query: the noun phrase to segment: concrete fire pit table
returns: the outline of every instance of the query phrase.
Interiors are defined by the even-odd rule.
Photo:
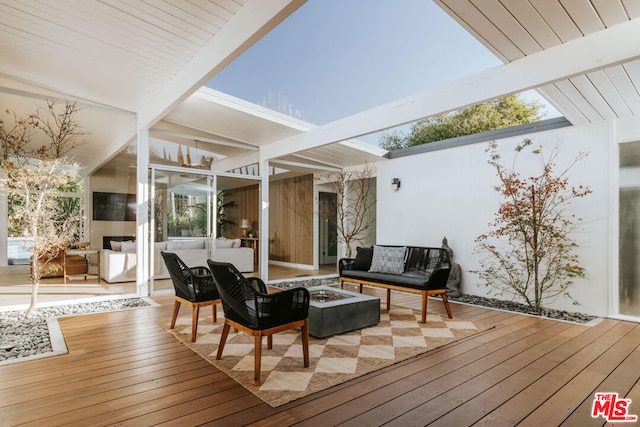
[[[374,297],[327,286],[308,287],[311,297],[309,312],[309,334],[317,338],[322,338],[378,324],[380,320],[380,298]]]

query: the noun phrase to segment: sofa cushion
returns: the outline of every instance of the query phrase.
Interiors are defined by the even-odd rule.
[[[350,269],[368,271],[371,267],[373,255],[373,247],[364,248],[362,247],[357,247],[356,250],[357,251],[355,260]]]
[[[112,250],[117,251],[122,251],[122,245],[123,241],[110,241],[110,246]]]
[[[233,248],[233,246],[234,240],[225,238],[217,238],[215,242],[215,247],[219,249],[226,249]]]
[[[205,244],[204,240],[187,240],[185,241],[171,241],[167,242],[167,250],[170,251],[189,249],[205,249]]]
[[[238,248],[242,247],[242,243],[240,238],[237,238],[232,240],[232,248]]]
[[[405,262],[407,247],[388,247],[375,245],[373,248],[373,255],[370,269],[369,270],[370,272],[398,274],[403,274]]]
[[[347,278],[359,279],[377,283],[400,286],[417,289],[428,289],[429,282],[429,278],[410,276],[403,274],[398,274],[380,273],[367,271],[351,270],[346,270],[342,272],[341,276]]]
[[[121,246],[120,251],[125,252],[135,251],[136,249],[136,242],[132,241],[128,241],[124,242],[120,242],[122,243]]]

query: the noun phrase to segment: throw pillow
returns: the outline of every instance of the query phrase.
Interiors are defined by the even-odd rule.
[[[374,272],[398,274],[402,274],[404,271],[404,267],[407,247],[392,247],[374,246],[373,251],[373,255],[370,272]]]
[[[110,241],[110,244],[111,250],[116,251],[121,251],[122,243],[121,241]]]
[[[131,251],[135,251],[136,249],[136,242],[130,241],[125,241],[127,242],[122,242],[121,249],[122,252]]]
[[[359,270],[366,271],[370,269],[372,263],[373,251],[374,251],[373,247],[364,248],[362,247],[356,247],[357,252],[355,260],[351,268],[354,270]]]
[[[240,238],[237,238],[232,240],[232,248],[238,248],[242,247],[242,243]]]
[[[224,238],[218,238],[215,243],[215,247],[218,249],[228,249],[233,247],[233,240]]]

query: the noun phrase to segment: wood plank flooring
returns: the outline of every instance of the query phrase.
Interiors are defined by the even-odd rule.
[[[593,419],[590,414],[594,393],[608,391],[632,399],[630,414],[640,415],[640,324],[607,319],[592,327],[452,303],[454,318],[486,322],[495,328],[346,383],[276,408],[271,408],[176,340],[157,325],[154,320],[170,317],[173,297],[155,297],[161,306],[59,319],[70,354],[0,367],[0,426],[147,426],[151,425],[270,426],[368,426],[381,425],[400,426],[417,425],[454,426],[477,425],[504,426],[605,425],[604,418]],[[420,301],[415,295],[393,292],[392,303],[419,309]],[[445,314],[441,301],[429,300],[429,311]],[[366,292],[384,297],[380,290],[367,288]]]

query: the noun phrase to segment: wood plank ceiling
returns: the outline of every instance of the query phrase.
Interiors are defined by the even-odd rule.
[[[131,2],[124,0],[96,0],[84,1],[60,0],[53,2],[45,0],[17,1],[0,1],[0,75],[19,76],[24,80],[90,101],[129,111],[138,111],[188,63],[197,53],[241,8],[246,0],[222,0]],[[69,72],[69,64],[73,64],[73,71]]]
[[[54,96],[80,99],[83,106],[90,106],[78,116],[91,131],[91,144],[78,148],[74,154],[81,164],[95,162],[96,154],[105,154],[103,147],[119,139],[122,145],[135,135],[135,115],[121,113],[140,113],[194,61],[217,35],[228,41],[230,28],[237,34],[248,13],[259,14],[265,9],[248,0],[175,0],[153,1],[103,0],[59,0],[55,2],[44,0],[0,0],[0,102],[6,108],[30,110],[33,106],[33,98],[42,99]],[[214,153],[217,159],[258,151],[258,147],[306,130],[314,125],[301,122],[207,88],[202,88],[166,113],[163,118],[151,128],[151,137]],[[321,147],[307,154],[311,157],[338,158],[337,167],[361,163],[364,156],[381,156],[384,150],[371,150],[366,144],[340,144],[335,147]],[[114,156],[108,167],[124,169],[135,164],[134,150]],[[282,8],[278,21],[305,2],[274,1],[273,9]],[[264,16],[255,16],[255,21],[266,20]],[[244,12],[244,20],[239,22],[240,12]],[[265,21],[265,28],[276,24]],[[311,165],[325,165],[311,160]]]
[[[580,37],[585,36],[630,20],[640,18],[640,2],[633,0],[435,0],[440,6],[504,62],[508,63]],[[640,114],[640,59],[594,72],[575,76],[538,89],[540,93],[574,124],[578,124],[630,116]],[[638,39],[628,42],[638,43]]]

